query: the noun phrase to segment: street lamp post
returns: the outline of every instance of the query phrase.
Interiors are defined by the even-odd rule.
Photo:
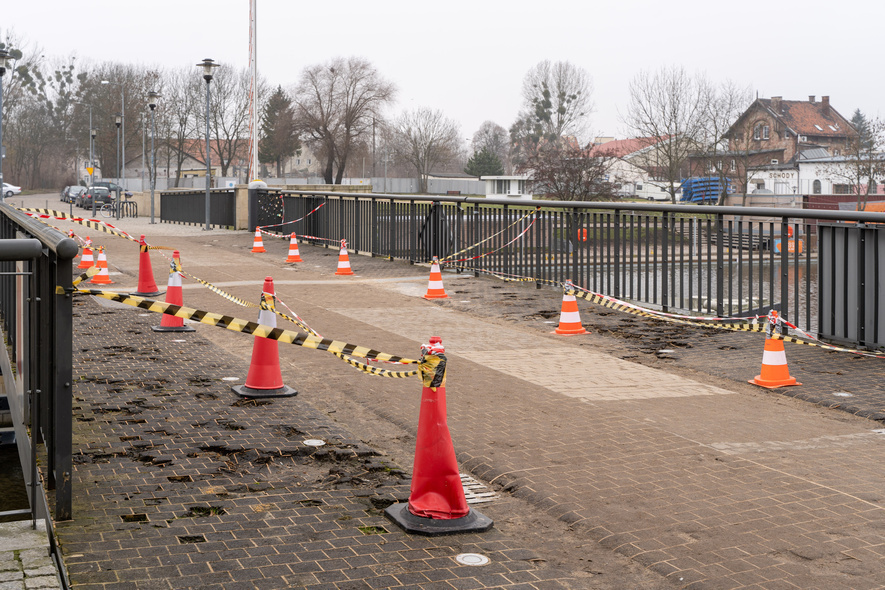
[[[3,151],[2,132],[2,114],[3,108],[2,97],[3,93],[2,82],[7,69],[11,66],[10,54],[4,49],[0,49],[0,202],[4,201],[5,199],[3,188],[3,180],[2,163],[4,155]]]
[[[117,147],[116,151],[117,161],[117,183],[121,182],[120,171],[120,131],[122,120],[122,115],[115,115],[115,123],[117,131]],[[116,218],[121,219],[121,201],[122,195],[118,191],[117,197]]]
[[[115,84],[121,87],[121,112],[118,123],[117,122],[118,127],[122,126],[121,133],[124,142],[118,147],[121,154],[120,159],[122,163],[122,168],[118,167],[120,171],[118,174],[118,183],[125,189],[127,188],[124,181],[125,177],[125,168],[126,164],[125,151],[125,143],[126,139],[125,130],[125,100],[124,87],[123,83],[115,83],[102,79],[101,84]]]
[[[90,189],[92,193],[92,216],[95,217],[96,211],[96,203],[94,187],[94,174],[95,170],[94,151],[94,141],[98,131],[92,127],[91,106],[90,108],[90,164],[91,168],[90,179]]]
[[[155,164],[155,146],[154,142],[155,132],[155,109],[157,105],[157,100],[161,95],[153,90],[148,93],[149,106],[151,113],[152,132],[151,137],[151,159],[150,182],[151,198],[150,196],[151,208],[151,218],[150,223],[155,225],[155,196],[154,198],[156,173]]]
[[[209,127],[210,93],[210,84],[213,77],[213,68],[220,66],[209,58],[205,58],[202,62],[195,65],[203,68],[203,77],[206,82],[206,108],[205,112],[206,128],[206,184],[205,207],[205,230],[210,230],[210,192],[211,170],[211,157]]]

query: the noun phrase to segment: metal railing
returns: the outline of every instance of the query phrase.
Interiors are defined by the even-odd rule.
[[[160,200],[161,221],[167,223],[179,223],[201,225],[206,224],[205,213],[205,206],[206,198],[205,189],[200,190],[179,190],[161,193]],[[236,227],[236,198],[234,189],[211,189],[210,194],[210,226],[229,227]]]
[[[0,316],[7,346],[0,355],[0,360],[6,395],[9,401],[18,450],[29,492],[30,514],[35,528],[37,519],[45,520],[51,552],[66,588],[66,578],[54,537],[50,507],[45,490],[55,490],[53,507],[56,521],[72,518],[72,303],[71,293],[56,294],[56,286],[71,288],[72,279],[72,261],[79,251],[76,243],[56,230],[38,222],[5,203],[0,203]],[[43,478],[37,468],[38,454],[42,456]]]
[[[297,234],[310,242],[346,239],[351,251],[421,263],[437,256],[450,268],[495,274],[508,278],[527,278],[557,284],[570,280],[582,288],[669,311],[679,311],[726,317],[745,317],[778,309],[782,317],[812,333],[822,324],[817,291],[817,226],[819,222],[885,223],[885,214],[848,211],[659,204],[653,203],[526,201],[457,197],[299,191],[258,190],[250,205],[250,225],[274,225],[273,231]],[[858,344],[885,345],[885,329],[873,336]]]

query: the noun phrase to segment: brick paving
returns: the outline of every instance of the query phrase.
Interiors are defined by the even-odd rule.
[[[498,492],[502,500],[480,508],[497,520],[490,533],[431,539],[404,535],[379,514],[385,504],[407,495],[409,457],[401,451],[414,443],[418,382],[366,377],[316,351],[281,349],[284,379],[301,393],[263,405],[240,404],[223,376],[244,377],[251,343],[241,335],[200,325],[196,334],[154,334],[149,328],[158,318],[79,299],[77,342],[75,520],[57,527],[72,581],[83,588],[388,588],[885,588],[884,434],[880,434],[883,404],[883,361],[795,346],[787,347],[790,370],[805,385],[769,393],[745,383],[759,370],[762,343],[759,335],[687,330],[580,304],[588,336],[565,338],[550,335],[561,297],[552,290],[444,274],[450,300],[422,301],[424,268],[352,255],[355,278],[333,277],[335,253],[301,244],[302,266],[284,267],[287,244],[272,242],[265,257],[250,256],[251,234],[213,232],[209,236],[155,238],[152,243],[181,247],[185,269],[254,301],[263,275],[274,275],[281,299],[325,335],[409,356],[429,335],[439,333],[449,349],[449,423],[462,469]],[[134,287],[137,256],[130,246],[107,240],[113,281]],[[186,284],[185,304],[248,318],[255,313]],[[597,568],[552,555],[560,547],[613,561]],[[452,557],[467,551],[490,556],[488,567],[459,566]],[[306,437],[329,442],[319,449],[303,446]],[[372,415],[372,433],[355,430]]]

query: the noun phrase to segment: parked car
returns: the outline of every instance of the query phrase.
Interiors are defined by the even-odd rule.
[[[78,207],[79,206],[86,209],[91,209],[93,206],[93,201],[94,199],[96,209],[100,208],[102,204],[110,203],[114,200],[109,191],[106,187],[93,186],[86,189],[79,197]]]
[[[119,185],[115,183],[106,181],[98,181],[93,183],[93,186],[98,187],[102,187],[106,188],[113,193],[118,197],[122,194],[123,188]]]
[[[21,187],[15,186],[4,182],[3,187],[2,194],[7,198],[17,194],[21,194]]]
[[[86,191],[86,187],[78,185],[67,186],[63,195],[62,200],[66,203],[75,203],[77,197]]]

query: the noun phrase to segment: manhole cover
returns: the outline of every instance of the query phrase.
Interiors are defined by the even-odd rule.
[[[305,445],[310,446],[317,447],[322,446],[326,444],[323,440],[319,439],[308,439],[303,441]]]
[[[489,564],[490,562],[489,558],[480,554],[468,553],[456,555],[456,561],[462,565],[473,566],[481,566]]]

